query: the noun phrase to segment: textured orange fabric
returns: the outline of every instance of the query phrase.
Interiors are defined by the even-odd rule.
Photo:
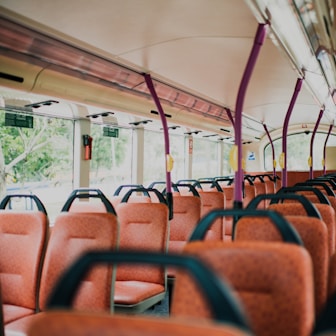
[[[116,216],[110,213],[79,213],[63,212],[56,218],[52,233],[50,237],[43,266],[39,301],[41,310],[45,308],[46,301],[60,274],[77,258],[84,252],[94,249],[113,249],[117,247],[119,226]],[[79,309],[100,310],[104,310],[109,308],[110,304],[111,271],[109,267],[98,266],[91,271],[82,283],[75,300],[74,306]]]
[[[256,196],[262,194],[266,194],[266,184],[263,182],[259,180],[255,180],[254,183],[255,190],[255,194]],[[258,208],[261,209],[265,209],[266,205],[266,200],[263,200],[259,203]]]
[[[119,245],[120,249],[134,249],[159,252],[166,252],[169,234],[168,219],[168,208],[165,204],[159,203],[120,203],[117,207],[118,217],[120,224],[120,241]],[[152,282],[160,284],[164,284],[164,270],[160,267],[150,266],[120,265],[117,269],[117,280],[143,281]]]
[[[0,336],[4,336],[4,324],[3,313],[2,300],[1,283],[0,284]]]
[[[130,281],[116,281],[114,291],[114,303],[120,303],[128,305],[133,305],[138,303],[148,298],[152,297],[165,291],[165,286],[162,284],[152,283],[144,281],[134,281],[128,280]]]
[[[55,285],[59,277],[70,264],[84,252],[95,249],[116,249],[118,242],[118,236],[119,226],[116,216],[110,213],[85,213],[63,212],[57,217],[49,240],[43,265],[39,299],[39,303],[41,310],[45,309],[47,299]],[[91,270],[82,282],[74,301],[74,308],[87,311],[104,311],[110,308],[111,285],[112,277],[111,267],[103,266],[97,266]],[[6,332],[11,333],[21,333],[25,334],[29,325],[40,313],[22,318],[6,325]]]
[[[243,207],[246,207],[253,198],[255,198],[256,194],[256,190],[254,185],[251,185],[247,183],[245,183],[244,186],[244,192],[243,203]]]
[[[8,210],[0,210],[0,277],[3,294],[4,312],[4,319],[6,324],[22,316],[34,313],[36,310],[36,305],[38,286],[38,280],[40,276],[41,266],[41,260],[45,247],[48,225],[48,220],[46,215],[41,212],[19,212]]]
[[[215,209],[224,209],[225,205],[225,196],[223,192],[213,191],[198,191],[201,198],[201,218],[209,212]],[[211,226],[206,235],[205,240],[222,240],[224,224],[223,223],[223,218],[217,218]]]
[[[168,251],[171,253],[181,253],[185,245],[194,229],[199,221],[201,217],[201,198],[196,196],[188,195],[181,196],[179,195],[173,195],[173,211],[174,213],[173,218],[170,222],[170,229],[169,244]],[[176,270],[172,267],[168,267],[167,274],[168,272],[168,277],[174,277]]]
[[[168,245],[169,234],[168,217],[168,208],[165,204],[153,202],[155,203],[120,203],[117,207],[118,216],[120,223],[120,249],[133,249],[166,253]],[[144,300],[165,291],[165,287],[166,277],[164,268],[150,265],[119,265],[117,269],[116,281],[114,291],[114,300],[115,304],[120,304],[131,305],[139,303]]]
[[[234,185],[226,186],[221,185],[222,188],[224,192],[226,200],[226,204],[225,209],[229,209],[233,208],[234,198]],[[232,240],[232,228],[233,218],[228,216],[226,216],[223,220],[224,227],[223,230],[223,240],[228,241]]]
[[[329,259],[328,250],[328,234],[326,226],[322,221],[317,218],[302,216],[285,216],[288,221],[292,224],[299,234],[312,259],[313,265],[314,282],[315,304],[316,313],[320,312],[326,301],[327,293],[328,263]],[[268,218],[244,217],[237,221],[235,241],[250,241],[254,240],[265,241],[282,241],[279,231],[275,227]]]
[[[327,227],[328,231],[328,247],[329,255],[333,254],[335,250],[336,229],[335,218],[335,213],[333,210],[333,208],[326,204],[314,203],[314,205],[320,213],[321,217],[323,221]],[[282,203],[276,204],[270,204],[269,209],[274,210],[278,212],[283,215],[294,215],[307,216],[306,212],[302,204],[295,201],[295,202]]]
[[[311,259],[306,249],[294,244],[262,242],[235,242],[199,241],[188,243],[185,247],[184,252],[196,256],[202,260],[218,274],[224,278],[234,289],[242,303],[255,335],[262,336],[310,336],[314,320],[314,308],[312,266]],[[177,273],[171,311],[171,316],[192,316],[198,320],[212,316],[210,310],[191,279],[183,274]]]
[[[330,259],[329,270],[328,289],[328,297],[330,297],[336,293],[336,254],[333,254]]]
[[[174,195],[173,202],[173,207],[174,215],[172,220],[170,220],[170,242],[179,241],[184,242],[188,240],[196,225],[200,219],[201,213],[201,201],[200,197],[192,196],[180,196]],[[169,247],[169,251],[171,251],[170,246]]]
[[[103,315],[90,315],[77,313],[61,312],[51,312],[41,315],[31,326],[27,336],[62,336],[66,335],[79,336],[88,335],[111,336],[158,336],[156,335],[165,336],[202,336],[206,335],[217,336],[247,336],[248,334],[232,326],[222,324],[208,323],[201,323],[195,320],[154,318],[141,316]]]

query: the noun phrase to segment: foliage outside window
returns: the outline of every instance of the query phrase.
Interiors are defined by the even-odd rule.
[[[213,141],[197,138],[193,138],[193,157],[192,172],[193,178],[197,179],[204,177],[211,177],[218,176],[218,143]]]
[[[144,185],[146,186],[155,181],[166,181],[164,137],[162,133],[151,131],[145,131],[144,142]],[[170,153],[174,160],[173,170],[171,172],[172,183],[184,177],[184,135],[178,135],[170,134]]]
[[[68,120],[53,118],[34,116],[34,128],[26,128],[5,126],[5,111],[0,111],[0,192],[1,198],[7,193],[31,193],[37,195],[46,206],[49,217],[52,221],[53,217],[60,211],[63,204],[72,189],[73,153],[73,122]]]
[[[103,129],[101,125],[91,124],[91,135],[93,139],[92,157],[90,171],[91,171],[90,180],[90,186],[93,188],[99,188],[104,193],[109,196],[112,196],[116,188],[122,184],[130,184],[132,176],[132,130],[130,129],[118,128],[118,137],[109,137],[103,135]]]

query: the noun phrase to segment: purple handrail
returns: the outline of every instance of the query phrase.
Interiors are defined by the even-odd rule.
[[[326,147],[328,139],[331,133],[332,127],[333,129],[333,124],[330,124],[327,136],[324,144],[323,155],[323,174],[326,175],[326,164],[325,166],[326,158]]]
[[[234,121],[231,110],[229,108],[225,108],[227,115],[233,127],[234,127]]]
[[[310,167],[309,178],[312,179],[313,179],[313,144],[316,132],[317,132],[317,129],[320,123],[321,119],[323,115],[324,109],[321,109],[319,113],[319,115],[313,131],[310,143],[310,154],[309,161]]]
[[[254,43],[241,81],[238,93],[236,102],[234,127],[235,131],[235,144],[237,147],[237,170],[235,173],[234,204],[234,208],[242,208],[242,185],[243,181],[242,162],[242,112],[245,95],[250,78],[260,50],[266,37],[267,33],[266,28],[269,24],[259,24],[254,41]]]
[[[163,110],[162,106],[158,97],[150,74],[144,73],[144,77],[148,88],[155,103],[159,113],[161,120],[163,128],[164,138],[165,149],[165,153],[166,185],[166,192],[167,200],[170,211],[170,218],[172,218],[172,190],[171,173],[168,167],[169,162],[168,161],[170,157],[170,149],[169,136],[168,127],[165,114]]]
[[[283,156],[282,171],[282,185],[283,187],[287,187],[287,134],[289,122],[290,117],[299,93],[302,87],[303,81],[303,79],[299,78],[298,77],[296,84],[292,98],[290,102],[289,108],[288,108],[284,123],[282,137],[282,152]]]
[[[274,144],[267,127],[266,124],[263,123],[263,126],[265,130],[267,136],[270,142],[271,147],[272,151],[272,159],[273,165],[272,163],[273,169],[273,174],[275,183],[276,181],[276,175],[275,158],[275,153]]]

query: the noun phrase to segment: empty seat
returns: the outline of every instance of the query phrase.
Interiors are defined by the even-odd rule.
[[[117,247],[119,226],[116,216],[111,213],[84,213],[62,212],[56,219],[48,244],[43,265],[39,295],[39,307],[42,311],[46,308],[47,300],[60,276],[71,263],[83,253],[89,250],[96,249],[114,249]],[[74,304],[76,309],[88,311],[102,311],[110,309],[111,292],[112,270],[106,267],[98,267],[88,274],[83,282]],[[25,334],[29,325],[38,317],[36,316],[44,312],[24,317],[6,325],[6,333],[21,333]]]
[[[1,282],[0,284],[0,336],[4,336],[4,326],[3,309],[2,292],[1,287]]]
[[[242,303],[254,334],[260,336],[290,336],[307,336],[311,332],[314,321],[314,309],[313,286],[311,258],[306,250],[301,246],[285,243],[253,242],[229,242],[207,241],[192,241],[185,246],[184,253],[196,257],[205,262],[219,275],[226,279],[235,290]],[[171,316],[181,317],[193,315],[198,320],[211,317],[211,311],[195,288],[192,295],[187,302],[172,301]],[[190,278],[179,272],[176,276],[174,295],[181,296],[185,286],[192,286]]]
[[[128,202],[131,203],[149,203],[151,202],[151,198],[150,194],[143,185],[139,184],[129,184],[125,185],[120,185],[115,191],[113,195],[110,199],[111,202],[115,208],[116,208],[118,204],[122,202],[122,200],[129,190],[137,189],[139,191],[136,193],[132,193],[131,198],[129,195],[128,198]]]
[[[148,336],[166,335],[183,336],[202,336],[206,335],[217,336],[253,336],[247,332],[229,324],[206,324],[195,321],[176,319],[159,319],[157,318],[115,315],[89,315],[72,313],[65,311],[60,312],[51,312],[40,317],[33,325],[28,333],[28,336],[61,336],[65,335],[82,336],[84,332],[88,335],[111,336],[123,336],[127,335]]]
[[[65,203],[61,211],[82,212],[110,212],[116,214],[112,204],[110,202],[101,190],[97,189],[87,188],[80,188],[72,191]]]
[[[6,324],[28,315],[35,313],[37,309],[37,295],[43,255],[44,253],[48,229],[48,218],[44,208],[39,207],[37,211],[20,211],[4,209],[0,210],[0,277],[3,295],[4,322]],[[5,208],[11,197],[17,197],[13,195],[4,198],[2,207]],[[19,197],[31,198],[34,195],[19,195]],[[33,200],[37,199],[35,195]]]
[[[208,334],[222,336],[229,336],[250,335],[250,330],[240,306],[230,288],[225,282],[218,279],[216,275],[200,261],[188,256],[147,253],[140,251],[126,252],[92,252],[85,255],[69,269],[64,278],[58,284],[49,302],[50,311],[40,316],[30,328],[28,336],[38,336],[47,334],[53,336],[93,334],[91,335],[161,335],[201,335]],[[115,264],[113,263],[151,264],[163,266],[172,265],[179,267],[191,272],[199,284],[205,299],[209,304],[214,315],[215,316],[205,324],[191,319],[155,318],[141,316],[97,315],[80,314],[69,311],[72,297],[76,291],[79,282],[83,274],[93,265],[101,262]]]
[[[289,194],[280,195],[260,195],[249,205],[248,209],[256,207],[259,200],[264,198],[268,198],[274,200],[278,200],[282,197],[289,200],[296,200],[303,203],[282,203],[270,204],[269,209],[275,211],[284,216],[289,221],[299,234],[305,247],[311,256],[313,264],[314,280],[315,306],[316,315],[318,315],[326,302],[327,294],[327,287],[328,275],[330,242],[328,228],[324,221],[321,220],[320,215],[315,206],[308,201],[303,195]],[[265,221],[250,220],[243,218],[237,222],[237,227],[236,236],[237,240],[262,240],[273,241],[281,239],[279,233]],[[315,217],[307,216],[307,212]]]
[[[119,245],[121,250],[135,249],[165,253],[167,252],[169,235],[168,218],[168,207],[162,195],[158,191],[156,196],[160,197],[161,203],[127,203],[126,200],[118,205],[116,209],[120,223],[120,241]],[[150,266],[145,267],[121,265],[117,271],[114,295],[115,309],[129,313],[138,313],[143,311],[163,300],[166,294],[167,287],[165,269],[158,267],[154,268]],[[136,193],[136,189],[131,191]]]

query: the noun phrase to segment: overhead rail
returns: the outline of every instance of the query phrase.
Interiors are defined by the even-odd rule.
[[[309,178],[312,179],[313,179],[313,145],[316,133],[322,117],[324,112],[324,109],[321,109],[319,113],[319,115],[313,131],[310,143],[310,155],[308,161],[309,169]]]
[[[137,96],[148,98],[148,93],[146,84],[143,79],[143,73],[141,72],[103,57],[93,54],[86,50],[75,47],[51,36],[48,36],[9,19],[0,14],[0,50],[1,54],[11,58],[34,64],[40,64],[42,68],[46,68],[73,76],[80,79],[97,83],[97,79],[105,86],[111,87],[115,89],[130,93]],[[227,115],[227,107],[218,104],[174,86],[155,79],[156,90],[160,99],[169,103],[169,105],[179,109],[183,109],[202,116],[206,116],[213,119],[224,123],[230,125]]]
[[[289,120],[295,104],[297,98],[302,87],[303,82],[303,78],[298,78],[295,87],[289,106],[286,115],[283,128],[282,139],[282,152],[280,156],[279,162],[282,169],[282,185],[283,187],[287,187],[287,135],[289,123]]]
[[[250,79],[260,50],[266,37],[267,33],[266,27],[267,29],[268,24],[262,24],[260,23],[258,27],[251,52],[242,78],[239,89],[236,102],[235,115],[234,125],[235,135],[235,146],[233,147],[232,160],[235,172],[234,204],[234,208],[242,208],[242,202],[243,194],[241,186],[243,181],[242,160],[242,113],[244,100],[248,84]]]

